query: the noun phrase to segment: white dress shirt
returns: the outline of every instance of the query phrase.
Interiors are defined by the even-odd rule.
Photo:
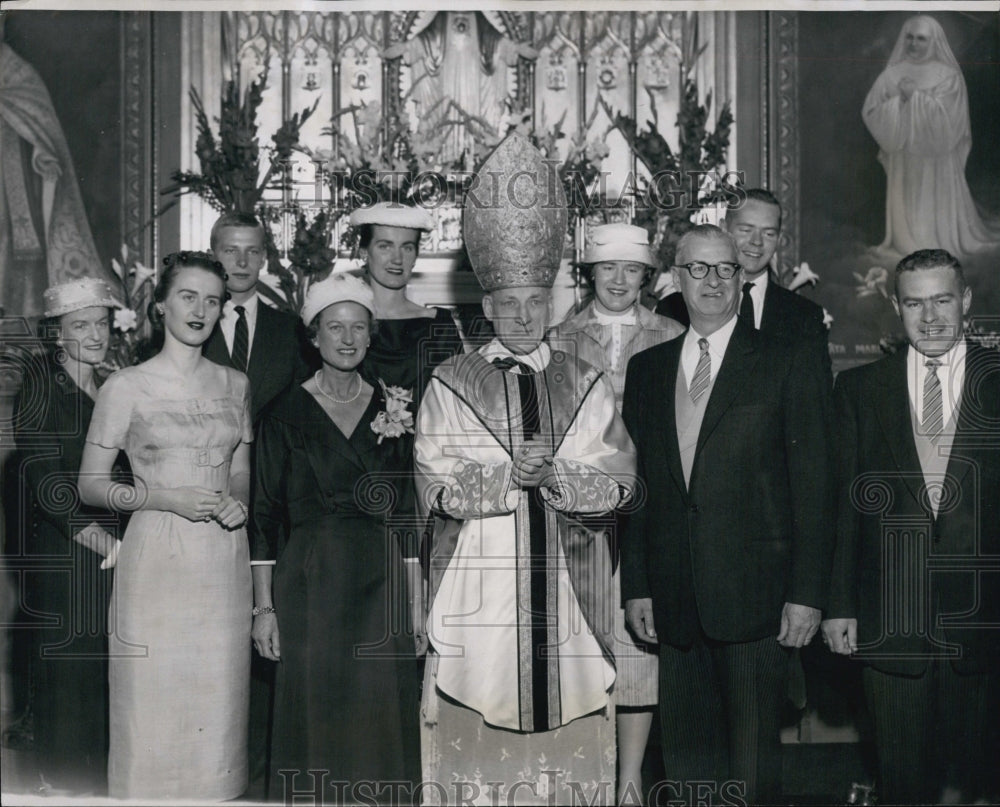
[[[705,337],[709,343],[710,371],[710,379],[714,381],[719,369],[729,342],[737,322],[735,314],[726,324],[711,334]],[[681,353],[681,365],[689,386],[694,377],[701,351],[698,342],[702,336],[691,326],[685,335]]]
[[[967,349],[964,339],[961,339],[948,351],[935,359],[941,363],[936,372],[941,383],[943,424],[948,424],[960,402],[965,377],[965,360]],[[923,423],[924,419],[923,405],[924,385],[928,370],[926,363],[930,358],[917,351],[911,344],[908,348],[907,367],[907,382],[909,399],[919,423]]]
[[[616,371],[620,364],[623,342],[623,325],[633,326],[637,325],[637,317],[634,305],[629,307],[626,311],[615,314],[609,314],[599,311],[595,306],[592,310],[593,319],[600,325],[612,327],[612,337],[609,349],[608,362],[611,370]]]
[[[763,271],[756,279],[745,281],[753,284],[750,293],[754,308],[754,327],[759,330],[761,326],[765,295],[769,281],[769,276],[767,271]]]
[[[219,324],[220,329],[223,335],[228,351],[232,355],[235,327],[239,314],[234,310],[236,305],[231,298],[225,302]],[[253,347],[256,321],[259,302],[259,295],[255,292],[250,298],[241,304],[245,310],[245,314],[248,330],[248,347],[247,358],[248,364]]]

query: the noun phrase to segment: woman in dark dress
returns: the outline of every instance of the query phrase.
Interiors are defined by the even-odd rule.
[[[108,511],[83,505],[76,493],[76,480],[98,389],[104,378],[94,370],[103,362],[109,345],[111,308],[119,307],[105,281],[87,278],[51,287],[44,292],[45,316],[42,325],[47,334],[58,334],[42,373],[27,373],[15,404],[14,421],[24,488],[31,493],[32,517],[25,520],[24,555],[45,563],[44,568],[26,574],[24,592],[27,607],[45,618],[47,625],[37,628],[34,663],[34,745],[44,794],[103,795],[107,790],[108,718],[108,655],[107,616],[119,530],[118,517]]]
[[[421,208],[386,202],[355,210],[351,215],[350,223],[359,229],[359,248],[373,293],[378,330],[374,333],[365,363],[365,375],[370,380],[380,378],[387,384],[414,390],[415,409],[434,369],[441,362],[462,350],[462,339],[449,310],[422,306],[410,300],[406,293],[418,253],[421,234],[432,229],[433,223],[428,213]]]
[[[261,424],[257,450],[254,510],[254,646],[265,657],[279,662],[273,726],[271,797],[287,800],[294,790],[321,788],[330,802],[400,803],[410,791],[358,784],[363,782],[412,784],[419,781],[418,671],[408,602],[419,583],[411,486],[412,404],[401,389],[364,380],[358,370],[371,336],[374,304],[369,286],[356,277],[340,273],[310,287],[302,313],[323,359],[321,371],[277,400]],[[307,771],[327,771],[326,786],[310,778]]]

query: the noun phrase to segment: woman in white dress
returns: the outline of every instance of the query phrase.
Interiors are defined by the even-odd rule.
[[[162,351],[144,363],[116,372],[101,389],[89,430],[80,473],[79,490],[84,502],[133,513],[119,553],[110,614],[110,730],[109,795],[116,798],[224,800],[240,796],[247,784],[247,730],[252,592],[246,522],[249,485],[249,443],[252,438],[247,377],[202,357],[201,348],[219,318],[226,292],[223,267],[206,253],[178,253],[165,258],[166,267],[155,290],[151,313],[164,332]],[[134,471],[134,487],[113,482],[109,471],[120,449],[126,452]]]

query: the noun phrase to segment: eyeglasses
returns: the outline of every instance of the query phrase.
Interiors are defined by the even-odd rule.
[[[702,262],[692,262],[676,267],[685,269],[693,279],[702,279],[706,277],[710,269],[714,268],[719,279],[724,280],[730,279],[742,268],[740,264],[735,262],[721,262],[714,264],[709,264]]]

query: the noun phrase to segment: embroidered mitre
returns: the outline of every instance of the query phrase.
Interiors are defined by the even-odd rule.
[[[514,133],[500,143],[480,168],[466,198],[463,214],[463,235],[471,265],[481,285],[486,292],[515,287],[552,287],[561,262],[568,224],[566,197],[555,161],[547,160],[524,136]]]

